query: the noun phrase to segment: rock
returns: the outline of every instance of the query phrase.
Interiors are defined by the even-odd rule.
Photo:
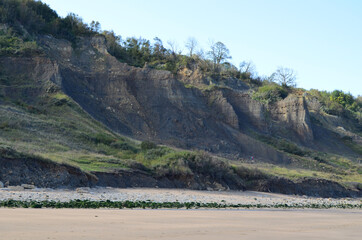
[[[36,187],[34,185],[28,184],[21,184],[21,188],[22,187],[25,189],[33,189]]]
[[[217,183],[214,183],[214,187],[215,185],[214,189],[220,191],[224,191],[227,189],[219,183],[215,182]]]
[[[96,178],[82,171],[78,168],[64,164],[59,164],[54,162],[48,161],[34,157],[24,158],[16,158],[9,160],[10,159],[0,157],[0,178],[4,183],[5,188],[10,185],[15,186],[20,186],[25,183],[28,185],[22,185],[27,189],[32,189],[36,187],[45,188],[54,188],[58,187],[69,188],[88,186],[93,180],[96,181]],[[5,154],[9,151],[5,150],[3,154],[0,150],[0,155]],[[9,170],[12,170],[13,174],[8,174]]]
[[[4,183],[0,181],[0,188],[4,188]]]
[[[78,193],[89,193],[90,189],[89,187],[80,187],[82,188],[77,188],[76,191]]]
[[[288,131],[288,135],[289,133],[294,132],[298,138],[304,142],[310,142],[314,140],[312,126],[310,120],[309,113],[305,99],[301,96],[292,94],[283,100],[276,103],[270,107],[270,112],[273,119],[278,122],[281,128],[286,128],[293,131]]]
[[[24,191],[24,187],[20,186],[8,186],[8,189],[14,191]]]

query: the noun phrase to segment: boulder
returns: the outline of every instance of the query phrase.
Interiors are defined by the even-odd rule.
[[[28,184],[21,184],[21,188],[22,187],[25,189],[33,189],[36,187],[34,185]]]
[[[78,193],[89,193],[90,192],[90,188],[88,187],[79,187],[81,188],[77,188],[76,191]]]

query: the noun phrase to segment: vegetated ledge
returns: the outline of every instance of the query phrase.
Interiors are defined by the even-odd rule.
[[[325,197],[362,197],[362,191],[352,190],[346,188],[338,183],[322,179],[304,178],[294,182],[288,179],[259,175],[255,177],[245,176],[240,173],[230,178],[228,173],[217,177],[213,177],[201,172],[191,175],[184,176],[180,175],[155,176],[151,173],[139,170],[119,170],[112,172],[95,172],[87,173],[76,167],[65,164],[60,164],[34,156],[26,156],[16,152],[8,152],[2,151],[0,158],[0,180],[8,185],[32,184],[38,187],[53,188],[66,188],[73,189],[79,187],[87,187],[106,186],[123,188],[134,187],[181,188],[199,190],[249,190],[289,194]]]
[[[330,204],[287,204],[289,203],[281,204],[236,204],[218,203],[212,202],[208,203],[196,202],[163,202],[141,201],[96,201],[82,200],[76,199],[78,200],[72,200],[68,202],[50,201],[24,201],[12,200],[0,201],[0,207],[17,208],[77,208],[92,209],[105,208],[122,209],[126,208],[131,209],[160,209],[164,208],[169,209],[242,209],[267,209],[271,208],[278,209],[355,209],[362,209],[362,204],[336,204],[338,205]]]

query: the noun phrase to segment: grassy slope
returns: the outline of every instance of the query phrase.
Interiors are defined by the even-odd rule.
[[[250,161],[245,161],[244,163],[232,162],[232,166],[242,166],[250,169],[255,168],[267,174],[274,176],[279,176],[294,180],[305,177],[321,178],[339,182],[362,182],[362,166],[358,163],[358,159],[345,157],[343,153],[339,154],[333,154],[324,152],[320,152],[315,150],[299,146],[288,140],[274,137],[270,135],[262,135],[250,129],[249,135],[269,145],[279,151],[286,153],[293,160],[291,164],[287,166],[279,166],[271,164],[261,163],[250,163]],[[198,88],[203,91],[212,91],[220,86],[212,85],[207,86],[186,84],[186,87],[191,88],[193,87]],[[352,149],[357,154],[361,154],[361,146],[347,139],[343,142]]]
[[[48,92],[43,89],[51,83],[34,84],[35,81],[28,76],[18,75],[12,76],[0,74],[0,148],[10,148],[25,154],[30,154],[58,162],[65,163],[77,166],[86,171],[108,171],[127,168],[144,170],[152,173],[157,176],[176,175],[189,175],[195,172],[195,168],[201,168],[208,174],[215,174],[220,171],[228,174],[230,169],[243,169],[244,173],[249,171],[254,172],[256,168],[267,174],[294,179],[302,177],[318,177],[341,182],[362,182],[362,169],[354,162],[342,156],[316,152],[308,149],[303,149],[284,140],[278,140],[274,138],[266,138],[254,137],[290,155],[294,160],[290,166],[279,166],[264,164],[253,164],[237,161],[220,160],[215,161],[203,154],[186,151],[177,151],[167,147],[159,146],[146,146],[142,148],[140,144],[110,131],[103,125],[93,119],[70,98],[59,90]],[[23,93],[29,91],[39,92],[40,94],[29,96]],[[8,87],[12,91],[5,91]],[[223,164],[217,161],[228,163]]]
[[[159,176],[170,174],[193,174],[189,166],[190,157],[194,157],[195,153],[184,151],[176,151],[170,148],[161,146],[141,149],[140,144],[113,133],[96,121],[91,118],[75,103],[65,95],[60,92],[43,97],[49,104],[41,107],[7,101],[0,105],[0,147],[9,147],[23,153],[39,156],[57,162],[65,163],[77,166],[86,171],[107,171],[128,168],[136,168],[151,172]],[[349,160],[336,155],[325,155],[324,159],[329,159],[328,163],[322,163],[308,156],[290,155],[298,160],[295,164],[287,167],[264,164],[257,164],[243,163],[235,161],[229,163],[235,167],[243,167],[252,171],[256,168],[267,174],[285,177],[291,179],[297,179],[301,177],[317,177],[342,182],[362,182],[362,175],[361,168]]]
[[[120,169],[140,169],[145,171],[152,172],[156,175],[161,176],[171,173],[176,175],[183,174],[188,174],[192,172],[183,159],[196,157],[196,154],[188,151],[177,151],[167,147],[150,144],[141,144],[112,132],[103,125],[93,119],[78,106],[75,102],[62,92],[44,93],[37,99],[33,99],[31,105],[22,101],[12,99],[0,95],[0,148],[9,148],[26,155],[37,156],[60,163],[64,163],[79,167],[85,171],[110,171]],[[11,83],[19,87],[27,88],[29,83],[13,79]],[[1,87],[10,87],[8,86],[1,85]]]

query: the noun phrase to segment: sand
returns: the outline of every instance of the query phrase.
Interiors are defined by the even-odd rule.
[[[209,240],[218,239],[266,239],[270,240],[277,239],[329,239],[361,239],[362,233],[362,210],[338,210],[334,209],[326,210],[143,210],[139,209],[129,210],[101,209],[92,210],[88,209],[10,209],[0,208],[0,239],[13,240],[29,240],[56,239],[67,240],[73,239],[80,240],[137,239],[205,239]]]

